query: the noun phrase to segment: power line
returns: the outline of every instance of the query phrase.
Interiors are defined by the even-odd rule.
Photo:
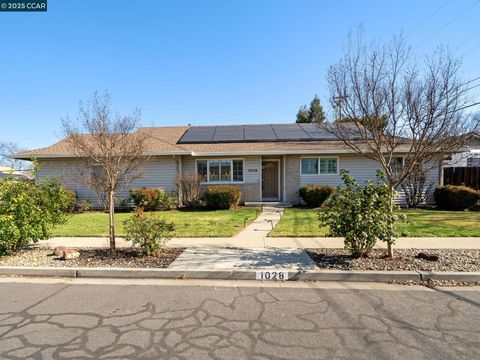
[[[448,114],[460,111],[474,106],[480,105],[480,100],[479,102],[473,103],[462,107],[451,111],[445,114]]]
[[[410,32],[407,35],[408,38],[410,36],[414,33],[432,18],[451,1],[449,0],[447,0],[438,8],[431,14],[426,18]]]
[[[416,45],[415,48],[419,48],[418,47],[431,39],[440,32],[442,31],[470,10],[479,3],[480,3],[480,0],[476,0],[474,3],[457,15],[452,19],[438,29],[432,34],[421,42]]]
[[[465,90],[467,91],[471,90],[480,86],[480,84],[476,84],[478,85],[475,85]]]
[[[463,85],[467,85],[475,81],[480,79],[480,76],[477,77],[472,79],[464,83]]]
[[[466,40],[456,47],[455,50],[457,50],[462,47],[466,44],[470,42],[471,40],[475,38],[479,35],[480,35],[480,31],[471,36]]]
[[[479,48],[480,47],[480,43],[475,46],[475,47],[461,55],[461,57],[463,57],[473,52]]]

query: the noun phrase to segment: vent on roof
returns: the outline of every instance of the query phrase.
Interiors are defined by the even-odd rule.
[[[335,136],[320,128],[315,124],[298,124],[277,124],[255,125],[240,125],[218,126],[204,126],[190,127],[177,143],[217,143],[240,142],[300,141],[325,140],[336,140]]]

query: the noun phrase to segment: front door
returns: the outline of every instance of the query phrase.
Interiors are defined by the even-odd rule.
[[[262,200],[279,200],[279,161],[265,160],[262,163]]]

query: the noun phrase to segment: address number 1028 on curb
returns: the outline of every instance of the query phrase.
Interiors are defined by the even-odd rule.
[[[259,270],[261,271],[256,271],[256,280],[278,280],[282,281],[284,280],[288,280],[288,271],[279,271]]]

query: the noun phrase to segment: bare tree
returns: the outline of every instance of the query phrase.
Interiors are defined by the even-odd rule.
[[[330,90],[330,101],[337,121],[325,125],[324,129],[333,134],[357,154],[378,161],[385,174],[386,180],[392,192],[403,183],[415,167],[421,165],[425,171],[438,165],[443,157],[457,151],[465,145],[466,137],[460,136],[477,129],[480,122],[465,111],[473,101],[469,94],[469,84],[460,78],[460,61],[454,58],[447,50],[440,48],[421,63],[414,58],[411,48],[406,45],[402,36],[394,37],[388,45],[366,44],[360,30],[355,38],[350,34],[344,55],[339,62],[330,67],[327,77]],[[402,166],[394,166],[398,156],[403,156]],[[388,255],[392,257],[392,244],[394,239],[388,242]]]
[[[176,184],[179,194],[179,205],[189,207],[194,207],[200,205],[200,198],[201,184],[205,179],[194,172],[185,172],[185,173],[177,175],[176,180]]]
[[[13,168],[15,170],[22,171],[31,168],[31,163],[26,161],[16,159],[12,159],[11,156],[16,153],[26,151],[23,149],[19,148],[17,144],[10,142],[6,142],[0,141],[0,165]]]
[[[138,130],[140,123],[140,112],[137,108],[130,116],[113,115],[110,108],[110,96],[106,91],[104,95],[94,93],[91,100],[84,104],[80,102],[78,122],[74,123],[67,118],[62,120],[63,130],[74,154],[83,161],[84,168],[90,172],[90,176],[84,177],[83,181],[87,181],[92,189],[98,193],[107,195],[109,215],[109,234],[111,251],[115,251],[115,222],[114,218],[115,200],[115,192],[129,183],[141,176],[140,167],[148,158],[146,153],[149,137],[148,132]]]
[[[423,203],[427,201],[429,195],[434,186],[434,182],[429,181],[427,172],[419,165],[419,166],[413,168],[411,173],[407,176],[401,185],[405,195],[405,200],[407,207],[414,208]]]

